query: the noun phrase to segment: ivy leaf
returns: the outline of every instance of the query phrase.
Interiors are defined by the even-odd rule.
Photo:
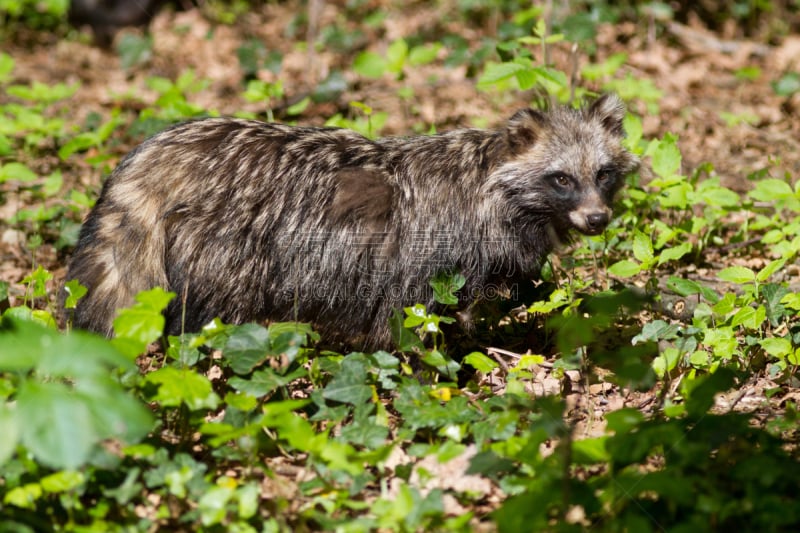
[[[171,367],[164,367],[146,375],[145,381],[157,386],[158,390],[154,399],[164,406],[179,407],[182,403],[192,410],[207,409],[216,409],[220,399],[214,392],[210,381],[204,376],[196,373],[189,369],[178,369]]]

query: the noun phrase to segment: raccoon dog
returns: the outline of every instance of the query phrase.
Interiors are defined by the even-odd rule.
[[[211,118],[180,124],[151,137],[125,157],[104,184],[101,195],[82,228],[66,279],[77,279],[89,290],[73,314],[74,325],[110,336],[116,311],[131,304],[136,293],[159,285],[178,294],[166,311],[166,334],[195,331],[217,316],[229,324],[267,319],[311,321],[326,339],[372,348],[392,345],[388,320],[393,310],[419,302],[434,307],[429,280],[442,272],[460,272],[467,280],[459,295],[464,306],[522,278],[536,275],[544,257],[573,230],[589,235],[599,235],[609,223],[613,197],[638,160],[622,147],[624,107],[616,95],[605,95],[581,109],[520,110],[496,130],[462,129],[436,135],[372,140],[345,129],[297,127],[225,118]]]

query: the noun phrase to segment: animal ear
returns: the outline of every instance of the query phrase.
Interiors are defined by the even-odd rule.
[[[526,108],[518,111],[508,120],[506,133],[508,145],[512,152],[519,153],[525,148],[535,143],[542,133],[546,120],[545,115],[541,112]]]
[[[592,103],[588,110],[588,115],[599,120],[606,130],[615,135],[621,137],[624,135],[623,122],[626,112],[625,106],[621,99],[615,94],[608,93],[603,95]]]

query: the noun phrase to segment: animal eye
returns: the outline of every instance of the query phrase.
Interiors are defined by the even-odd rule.
[[[610,170],[604,169],[602,169],[597,173],[596,180],[597,183],[602,183],[610,180],[613,178],[613,174]]]
[[[566,175],[562,174],[556,174],[553,176],[553,180],[557,186],[564,188],[568,188],[570,185],[570,180]]]

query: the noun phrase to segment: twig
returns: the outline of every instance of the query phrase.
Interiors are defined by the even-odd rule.
[[[762,44],[749,41],[744,41],[722,40],[708,33],[699,31],[682,24],[675,22],[671,22],[667,24],[667,29],[682,41],[688,46],[706,51],[711,50],[727,54],[733,54],[744,48],[748,48],[751,54],[764,57],[771,53],[771,47]]]

